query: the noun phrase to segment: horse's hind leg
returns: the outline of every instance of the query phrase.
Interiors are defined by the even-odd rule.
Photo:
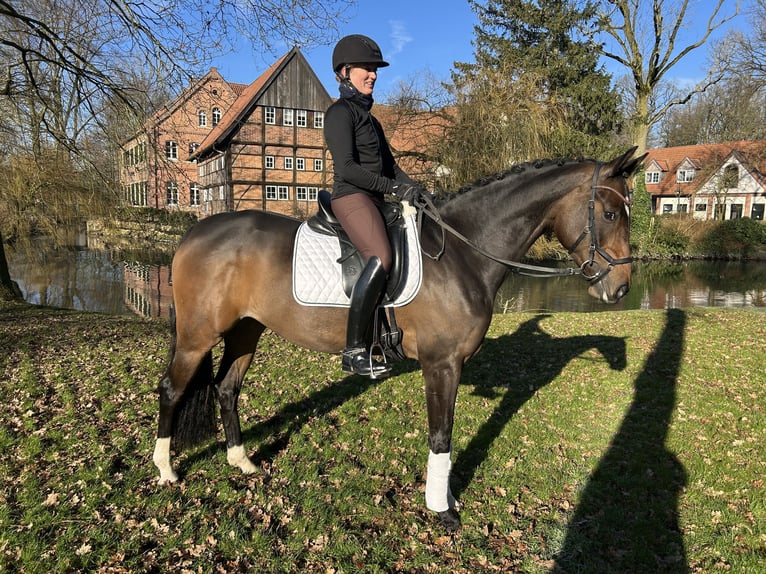
[[[240,421],[238,410],[238,400],[243,380],[246,372],[251,363],[258,341],[265,328],[262,324],[246,317],[241,321],[224,336],[224,351],[219,370],[215,382],[215,387],[221,409],[221,416],[226,439],[227,453],[227,461],[247,474],[254,473],[257,469],[247,455],[243,444]]]
[[[210,352],[208,348],[192,351],[177,350],[174,343],[170,363],[159,385],[159,417],[157,439],[153,456],[153,460],[160,472],[159,483],[176,482],[178,477],[170,462],[170,453],[171,441],[179,423],[177,409],[191,381],[195,378],[199,379],[194,383],[196,397],[190,399],[199,401],[205,387],[210,385],[212,377],[210,373]],[[201,421],[191,421],[190,424],[199,425]],[[207,363],[203,368],[203,363]]]

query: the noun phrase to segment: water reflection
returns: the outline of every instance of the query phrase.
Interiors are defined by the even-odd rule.
[[[606,305],[589,296],[586,290],[587,284],[579,277],[531,278],[514,275],[509,278],[500,290],[496,304],[496,312],[527,311],[569,311],[592,312],[612,310],[647,309],[668,309],[700,306],[717,307],[751,307],[766,308],[766,262],[733,262],[689,261],[680,263],[664,262],[635,262],[633,269],[631,290],[624,299],[613,305]]]
[[[6,249],[11,278],[17,282],[26,301],[34,304],[119,315],[135,314],[148,317],[168,317],[172,296],[169,281],[170,253],[132,254],[127,252],[117,253],[98,250],[54,248],[47,244],[20,251]],[[152,263],[136,262],[136,258],[156,262]]]
[[[531,278],[512,275],[501,288],[496,303],[496,312],[530,311],[568,311],[589,312],[637,309],[667,309],[700,306],[725,307],[752,307],[766,309],[766,262],[693,262],[680,263],[638,262],[634,264],[632,289],[618,304],[608,306],[587,295],[585,282],[577,277]],[[18,283],[26,300],[36,304],[115,314],[136,314],[149,317],[167,317],[172,300],[169,278],[170,253],[111,253],[107,251],[56,249],[48,247],[26,252],[7,251],[11,276]]]
[[[123,267],[124,275],[124,298],[125,304],[133,313],[148,317],[168,317],[172,299],[171,289],[169,280],[170,276],[170,270],[168,265],[151,265],[135,263],[124,263]]]

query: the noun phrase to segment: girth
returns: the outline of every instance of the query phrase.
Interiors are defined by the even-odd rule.
[[[337,262],[341,265],[343,288],[345,293],[350,297],[352,289],[364,267],[365,262],[361,254],[353,244],[332,211],[330,193],[326,190],[320,190],[318,194],[318,212],[307,221],[308,225],[313,231],[326,235],[337,236],[341,251],[341,255]],[[380,210],[383,216],[392,252],[392,266],[389,272],[386,294],[389,300],[393,301],[399,294],[404,286],[402,281],[405,260],[406,240],[406,232],[405,221],[402,215],[400,204],[387,202],[383,204]]]

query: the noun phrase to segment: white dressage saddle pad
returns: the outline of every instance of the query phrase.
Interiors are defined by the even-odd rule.
[[[299,304],[311,306],[349,307],[350,300],[343,290],[341,265],[337,261],[341,255],[340,245],[337,237],[317,233],[305,222],[298,228],[293,256],[293,296]],[[408,304],[416,295],[421,285],[422,277],[422,261],[414,214],[405,215],[406,227],[406,239],[405,260],[402,265],[404,286],[395,301],[385,306],[399,307]]]

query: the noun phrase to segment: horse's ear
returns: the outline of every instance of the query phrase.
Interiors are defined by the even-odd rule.
[[[632,157],[638,148],[637,146],[633,146],[622,155],[612,161],[608,164],[612,177],[616,176],[629,177],[641,167],[645,158],[647,157],[648,153],[644,153],[643,155],[636,157]]]

